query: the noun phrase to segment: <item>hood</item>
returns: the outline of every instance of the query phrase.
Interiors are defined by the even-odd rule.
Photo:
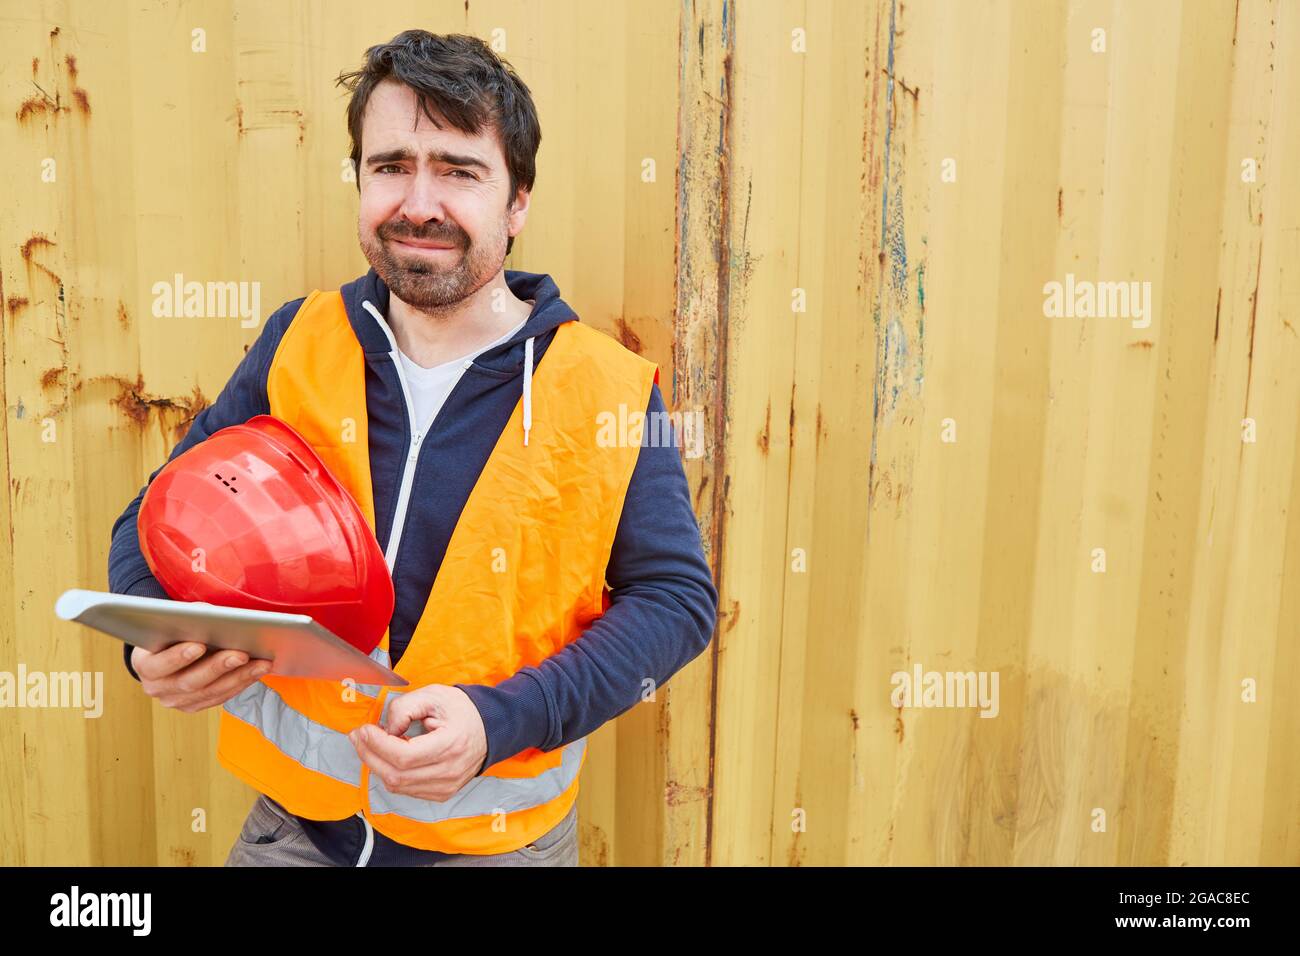
[[[534,363],[534,343],[540,338],[546,343],[554,329],[565,322],[578,320],[576,313],[561,297],[557,285],[549,275],[505,269],[504,278],[513,295],[522,300],[534,299],[534,306],[524,325],[506,342],[482,353],[474,359],[474,364],[500,373],[523,374],[522,392],[524,444],[528,444],[528,434],[531,428],[531,387]],[[340,290],[353,331],[366,354],[387,354],[402,375],[395,338],[387,321],[390,297],[388,288],[372,267],[365,275],[343,286]]]

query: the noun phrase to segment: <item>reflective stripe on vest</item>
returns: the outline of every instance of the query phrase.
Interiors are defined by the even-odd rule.
[[[431,684],[498,684],[525,667],[536,666],[578,638],[607,608],[604,573],[642,438],[639,427],[609,442],[608,420],[624,425],[646,408],[658,369],[604,334],[573,320],[558,326],[533,376],[529,442],[523,445],[521,403],[517,403],[460,513],[420,618],[396,671],[410,682],[406,693]],[[556,826],[573,805],[586,750],[583,739],[549,752],[532,747],[490,765],[446,802],[391,793],[359,758],[346,734],[365,723],[381,723],[399,690],[375,685],[270,676],[228,701],[222,711],[218,755],[223,766],[291,812],[311,819],[340,820],[361,812],[375,829],[401,844],[449,853],[490,854],[516,850]],[[356,501],[373,533],[375,522],[366,401],[367,360],[353,332],[339,292],[317,292],[307,297],[281,340],[270,368],[267,387],[271,413],[299,431]],[[370,658],[390,667],[387,631]],[[418,538],[403,537],[401,551],[420,546]],[[423,723],[414,721],[406,736],[423,734]]]
[[[391,669],[391,659],[387,650],[383,646],[378,646],[370,652],[369,657],[382,666]],[[372,698],[378,698],[382,689],[380,685],[355,684],[355,688],[359,693]]]
[[[557,798],[576,780],[585,749],[585,737],[564,746],[561,765],[524,781],[481,776],[473,779],[449,800],[438,803],[389,792],[375,775],[369,775],[370,808],[377,813],[398,813],[416,820],[430,822],[511,812],[531,808]],[[352,786],[360,786],[362,763],[348,738],[319,724],[288,706],[275,691],[258,681],[225,703],[225,711],[257,728],[287,756],[304,767]],[[413,721],[405,736],[412,737],[426,733],[421,722]],[[379,722],[386,722],[389,702],[397,695],[388,695]]]

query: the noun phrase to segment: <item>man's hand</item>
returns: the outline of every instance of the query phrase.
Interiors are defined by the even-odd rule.
[[[387,727],[365,724],[348,734],[359,756],[390,792],[441,802],[451,798],[476,775],[487,753],[487,741],[481,717],[468,695],[458,688],[444,685],[431,685],[397,696],[389,708]],[[421,721],[427,733],[410,738],[403,736],[411,722]]]
[[[137,645],[132,651],[131,664],[141,679],[141,687],[147,695],[157,698],[163,706],[191,713],[221,704],[241,692],[271,670],[272,662],[264,659],[249,660],[247,654],[239,651],[219,651],[199,661],[207,646],[194,642],[182,642],[154,654]]]

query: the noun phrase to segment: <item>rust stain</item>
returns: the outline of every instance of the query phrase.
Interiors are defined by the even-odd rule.
[[[795,396],[797,388],[797,382],[792,385],[789,423],[788,440],[789,448],[793,450],[795,443],[795,434],[796,412]]]
[[[119,323],[123,330],[129,329],[130,325],[130,320],[124,304],[119,299],[117,311],[117,316]],[[245,351],[247,351],[248,346],[245,346]]]
[[[801,842],[802,832],[796,831],[792,834],[792,838],[787,855],[787,865],[790,867],[801,867],[806,861],[808,853],[807,847],[803,846]]]
[[[56,116],[61,112],[70,112],[72,107],[64,104],[61,89],[56,85],[52,96],[36,81],[39,71],[39,57],[32,57],[32,84],[38,92],[20,103],[16,116],[20,124],[24,124],[34,116],[48,114]],[[78,84],[78,70],[76,57],[70,54],[63,57],[72,98],[78,110],[84,115],[90,115],[91,109],[87,91]],[[50,32],[51,40],[58,35],[58,28]]]
[[[1153,343],[1149,340],[1139,340],[1129,344],[1128,348],[1140,348],[1148,350],[1153,347]]]
[[[898,713],[895,720],[895,731],[897,735],[899,745],[903,743],[905,732],[905,727],[902,715],[903,708],[900,704],[897,709]]]
[[[65,63],[72,88],[72,95],[82,113],[90,116],[91,110],[86,91],[77,84],[78,74],[76,57],[70,54],[65,56]]]
[[[1217,342],[1219,333],[1220,315],[1222,299],[1222,287],[1219,287],[1216,303],[1215,323],[1214,332],[1214,342]]]
[[[19,124],[25,124],[30,117],[38,113],[55,112],[69,109],[60,104],[57,98],[51,98],[41,87],[37,86],[39,94],[29,97],[21,103],[16,115]]]
[[[640,339],[627,323],[624,317],[620,316],[615,320],[616,336],[618,340],[624,347],[637,354],[642,354],[642,343]]]
[[[694,505],[697,514],[701,514],[702,502],[705,492],[708,486],[710,477],[708,472],[703,472],[701,479],[700,484],[695,494]]]
[[[234,105],[234,117],[236,121],[237,136],[243,136],[250,131],[258,129],[278,129],[283,128],[283,124],[272,122],[246,122],[243,103],[237,99]],[[294,123],[298,130],[297,143],[301,146],[305,140],[306,119],[303,110],[296,108],[290,109],[268,110],[262,115],[267,118],[284,115],[294,117]]]
[[[28,306],[30,301],[26,298],[17,296],[10,296],[7,301],[7,309],[11,317],[16,315],[18,311]]]
[[[192,867],[196,865],[196,855],[194,849],[189,847],[174,847],[170,850],[174,865],[181,866]]]
[[[51,247],[56,244],[42,233],[34,233],[21,247],[20,254],[29,267],[34,267],[46,273],[60,286],[60,296],[62,296],[62,280],[58,275],[46,266],[34,260],[33,256],[37,247]]]
[[[1251,295],[1251,308],[1249,330],[1248,367],[1243,417],[1248,417],[1249,401],[1249,396],[1253,371],[1253,349],[1255,333],[1260,271],[1262,263],[1262,250],[1257,259],[1257,269],[1254,289]]]
[[[593,824],[583,824],[581,828],[580,845],[582,866],[606,867],[610,865],[609,841],[602,828]]]
[[[48,246],[56,245],[44,235],[39,233],[34,233],[22,246],[20,251],[22,258],[30,264],[32,264],[31,256],[34,247],[39,245]]]
[[[895,73],[892,78],[905,93],[913,98],[914,105],[919,104],[919,83],[914,87],[908,87],[901,77]],[[880,72],[887,77],[891,77],[888,69],[882,67]],[[895,30],[895,37],[902,35],[902,30]]]
[[[823,422],[822,409],[819,401],[816,410],[815,452],[819,453],[820,449],[820,443],[822,438]]]
[[[42,389],[51,387],[58,383],[59,378],[67,373],[67,368],[62,366],[57,366],[46,370],[42,375],[41,380],[41,385]]]
[[[664,793],[666,806],[675,807],[688,803],[708,799],[711,795],[711,788],[704,786],[689,786],[681,784],[676,781],[671,780],[666,784]]]
[[[118,385],[118,394],[109,402],[120,408],[126,416],[142,429],[148,424],[152,411],[157,410],[163,423],[169,423],[176,440],[182,439],[194,418],[211,404],[196,385],[190,396],[182,398],[158,397],[148,395],[144,390],[143,375],[138,375],[134,383],[119,375],[104,375],[96,377],[90,381],[110,381]]]
[[[1058,187],[1057,207],[1058,221],[1061,221],[1063,217],[1063,187]]]
[[[849,713],[854,732],[860,728],[860,720],[855,709],[851,709]]]
[[[771,419],[771,404],[769,398],[766,409],[766,415],[764,427],[762,432],[759,436],[757,444],[761,452],[766,456],[769,451],[769,442]]]
[[[739,616],[740,605],[738,600],[732,599],[729,607],[719,615],[721,625],[719,632],[724,633],[731,631],[734,628]]]

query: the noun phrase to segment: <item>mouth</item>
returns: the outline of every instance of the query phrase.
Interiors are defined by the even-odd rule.
[[[406,250],[426,255],[431,255],[444,252],[452,252],[457,249],[454,245],[439,243],[434,243],[417,240],[393,239],[392,242]]]

